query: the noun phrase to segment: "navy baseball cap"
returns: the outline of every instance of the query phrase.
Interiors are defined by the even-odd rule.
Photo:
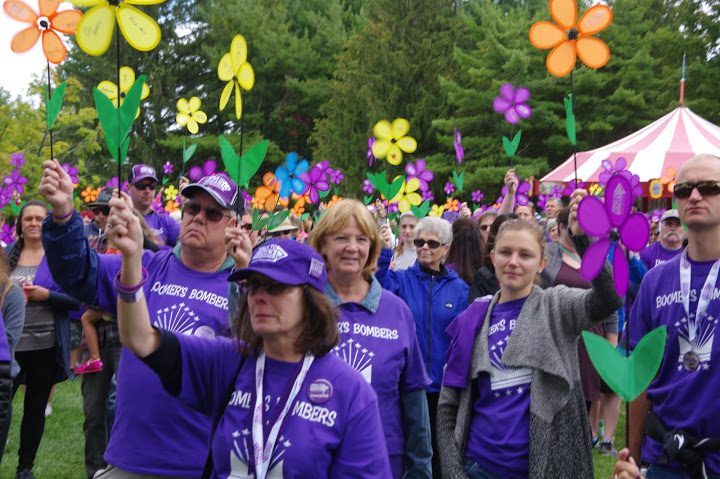
[[[271,239],[264,242],[254,250],[248,267],[234,272],[228,277],[228,281],[234,281],[245,279],[254,273],[261,274],[281,283],[289,285],[300,285],[307,284],[324,294],[327,281],[327,274],[324,261],[319,253],[311,247],[303,243],[287,239]]]
[[[129,178],[129,183],[136,183],[144,179],[148,178],[154,180],[157,184],[159,181],[156,172],[153,168],[145,164],[139,164],[132,167],[131,172]]]
[[[199,191],[203,191],[210,195],[223,209],[233,209],[238,199],[238,187],[231,179],[224,174],[217,173],[211,175],[205,176],[195,183],[189,184],[182,189],[181,194],[189,199]]]

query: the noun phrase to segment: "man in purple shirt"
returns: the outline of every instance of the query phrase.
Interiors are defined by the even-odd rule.
[[[681,224],[680,217],[677,209],[671,209],[662,214],[658,236],[659,240],[640,252],[640,259],[648,270],[658,265],[666,262],[674,258],[681,252],[685,234]]]
[[[152,204],[155,197],[156,190],[159,182],[155,170],[150,166],[143,164],[138,164],[132,168],[129,176],[128,187],[128,193],[133,202],[133,206],[143,215],[145,220],[154,233],[156,242],[159,246],[174,247],[178,239],[180,232],[180,225],[173,220],[169,215],[156,213],[152,208]]]

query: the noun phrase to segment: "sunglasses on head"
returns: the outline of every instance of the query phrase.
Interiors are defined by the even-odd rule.
[[[680,183],[676,184],[673,191],[673,195],[677,198],[682,199],[686,199],[690,197],[694,189],[697,189],[701,196],[716,196],[720,194],[720,181],[702,181],[704,182],[690,183]]]
[[[153,190],[157,187],[157,183],[143,183],[137,182],[139,183],[134,183],[133,186],[138,190],[145,190],[149,189]]]
[[[226,214],[225,210],[215,207],[207,207],[203,208],[199,203],[191,202],[186,202],[183,208],[183,212],[191,216],[195,216],[204,210],[206,219],[211,222],[217,222],[221,221]]]
[[[430,249],[436,249],[440,247],[441,243],[435,240],[425,240],[418,238],[413,241],[413,243],[416,248],[422,248],[426,243]]]
[[[102,213],[104,215],[109,215],[110,208],[107,206],[97,206],[99,207],[95,207],[91,208],[91,210],[94,214],[98,214]]]
[[[248,295],[255,295],[258,291],[262,290],[273,296],[277,296],[283,294],[289,289],[296,286],[274,281],[265,281],[249,279],[250,280],[245,280],[238,283],[240,287],[241,292]]]

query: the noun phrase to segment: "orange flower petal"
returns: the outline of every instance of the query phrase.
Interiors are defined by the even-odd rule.
[[[550,0],[549,8],[552,18],[562,27],[567,30],[575,26],[578,12],[576,0]]]
[[[78,24],[82,17],[82,13],[78,10],[66,10],[61,12],[60,12],[52,18],[51,23],[53,29],[69,35],[75,33]]]
[[[547,49],[555,47],[563,41],[567,39],[566,32],[553,23],[548,21],[539,21],[532,26],[529,33],[529,40],[534,47],[540,49]]]
[[[52,30],[43,31],[43,50],[46,57],[49,62],[54,64],[58,64],[65,60],[67,53],[66,47],[64,45],[58,34]]]
[[[24,2],[17,0],[8,0],[4,2],[3,7],[7,14],[12,18],[19,21],[34,24],[38,17],[36,13]]]
[[[576,56],[575,45],[570,41],[565,41],[554,48],[548,55],[546,62],[547,70],[554,76],[559,77],[563,77],[569,74],[575,66],[576,60]]]
[[[595,5],[587,10],[582,16],[577,27],[579,32],[584,35],[590,35],[595,34],[604,30],[612,23],[613,17],[613,12],[607,5]]]
[[[40,15],[48,17],[52,16],[57,10],[58,7],[62,0],[39,0]]]
[[[40,31],[34,25],[17,33],[13,38],[11,45],[12,52],[22,53],[31,49],[37,42],[40,36]]]
[[[577,40],[577,53],[583,63],[590,68],[597,69],[603,67],[609,61],[610,55],[609,47],[601,40],[595,37],[584,37]]]

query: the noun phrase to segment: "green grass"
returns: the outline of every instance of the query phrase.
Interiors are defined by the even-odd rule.
[[[57,385],[52,402],[53,414],[47,418],[45,431],[35,463],[34,474],[39,479],[85,479],[84,460],[84,438],[82,430],[83,417],[80,387],[80,380],[65,381]],[[0,478],[13,478],[17,464],[17,453],[19,438],[19,428],[22,412],[23,389],[16,395],[13,405],[13,419],[8,443],[0,468]],[[598,452],[593,452],[596,478],[605,479],[611,477],[614,458],[601,456]],[[624,411],[618,425],[616,446],[619,450],[624,445]]]

